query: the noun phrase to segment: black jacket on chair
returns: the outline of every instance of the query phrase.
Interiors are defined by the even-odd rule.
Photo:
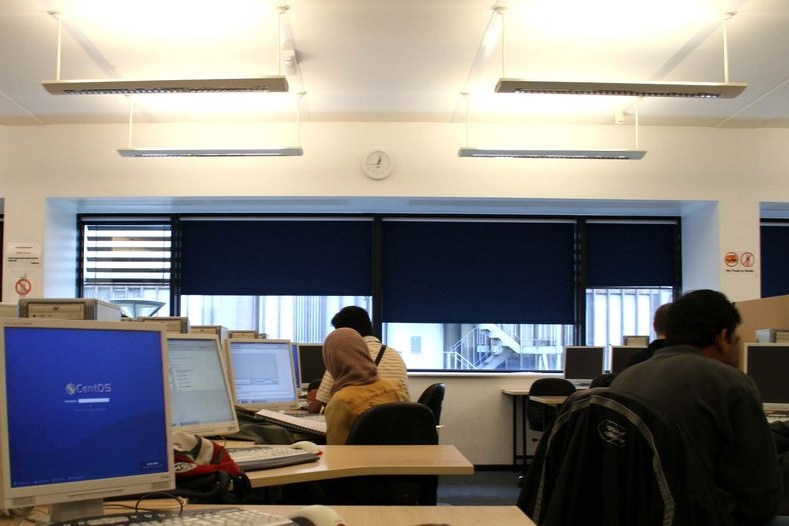
[[[718,514],[713,492],[694,476],[704,469],[685,444],[682,434],[674,423],[661,417],[636,398],[611,392],[603,387],[578,392],[569,399],[541,440],[521,491],[518,506],[540,526],[603,525],[607,526],[670,525],[714,525],[726,523]]]

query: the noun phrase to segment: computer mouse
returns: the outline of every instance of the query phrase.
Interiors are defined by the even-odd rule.
[[[299,509],[289,515],[287,518],[301,526],[346,526],[344,519],[333,509],[327,506],[321,505],[310,505]]]
[[[314,443],[310,441],[299,441],[292,444],[291,443],[291,447],[309,452],[315,454],[320,454],[321,452],[319,446]]]

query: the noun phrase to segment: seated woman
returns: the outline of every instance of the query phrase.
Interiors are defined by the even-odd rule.
[[[349,328],[339,328],[330,333],[325,340],[323,347],[323,356],[327,371],[334,377],[334,384],[331,391],[332,395],[325,409],[325,416],[327,431],[327,444],[345,444],[351,427],[357,418],[370,407],[387,403],[409,401],[409,397],[398,385],[391,381],[378,376],[377,368],[369,353],[366,343],[358,332]]]

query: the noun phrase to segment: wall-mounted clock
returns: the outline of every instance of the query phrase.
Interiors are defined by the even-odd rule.
[[[388,153],[380,150],[375,150],[368,153],[364,158],[362,166],[365,174],[369,177],[375,179],[383,179],[389,176],[392,172],[394,167],[391,158]]]

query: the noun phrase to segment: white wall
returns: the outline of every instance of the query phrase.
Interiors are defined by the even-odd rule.
[[[124,159],[115,152],[127,139],[126,125],[32,126],[0,127],[0,197],[4,202],[5,241],[39,244],[44,254],[43,275],[33,286],[48,297],[73,295],[76,275],[76,212],[231,211],[255,212],[344,211],[438,213],[461,211],[472,213],[551,213],[563,208],[591,214],[614,210],[619,213],[648,215],[672,207],[682,216],[685,288],[714,287],[738,301],[760,297],[758,274],[727,273],[721,262],[725,250],[752,250],[758,258],[760,202],[789,203],[789,185],[785,183],[789,157],[789,130],[641,127],[640,146],[649,151],[642,161],[458,159],[457,148],[466,145],[463,124],[359,123],[338,124],[302,123],[301,142],[306,154],[298,158]],[[476,464],[508,464],[511,455],[510,400],[499,392],[516,377],[454,378],[448,381],[444,441],[451,440]],[[632,148],[632,127],[592,126],[508,126],[472,125],[468,146],[519,146],[565,148]],[[292,143],[293,125],[213,125],[160,124],[135,126],[135,146],[266,146]],[[396,171],[385,181],[368,180],[361,172],[361,158],[372,148],[384,148],[392,154]],[[13,286],[17,274],[3,261],[3,301],[17,301]],[[302,197],[317,198],[311,206],[294,199]]]

